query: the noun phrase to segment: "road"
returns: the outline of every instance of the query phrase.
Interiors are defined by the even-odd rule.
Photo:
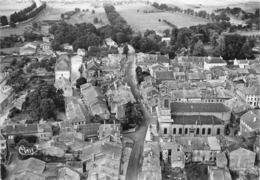
[[[144,117],[142,122],[138,129],[135,133],[132,133],[124,135],[125,136],[130,138],[134,140],[134,145],[131,153],[126,176],[126,180],[136,180],[138,179],[138,175],[140,168],[140,160],[142,155],[144,143],[145,136],[146,134],[147,128],[150,123],[154,123],[155,118],[152,117],[142,105],[140,102],[141,105]],[[137,84],[135,73],[136,64],[135,63],[135,57],[134,59],[135,53],[133,47],[129,47],[128,63],[127,66],[125,74],[125,79],[127,83],[131,88],[132,92],[134,96],[137,101],[141,98],[140,97],[136,84]]]

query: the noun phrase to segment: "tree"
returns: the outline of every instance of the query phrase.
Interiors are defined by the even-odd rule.
[[[1,163],[1,179],[5,179],[7,174],[7,171],[5,165]]]
[[[178,34],[177,37],[177,46],[178,44],[181,49],[181,47],[185,47],[187,48],[190,43],[190,39],[193,33],[191,29],[185,27],[180,29]]]
[[[128,56],[129,48],[128,49],[128,44],[125,44],[123,48],[123,55],[124,53],[127,57]]]
[[[62,21],[64,18],[64,14],[62,12],[61,17]]]
[[[116,40],[118,44],[125,43],[126,41],[126,34],[122,32],[118,32],[116,35]]]
[[[97,24],[98,22],[98,18],[96,16],[93,21],[94,24]]]
[[[246,41],[246,37],[238,34],[233,34],[235,35],[226,35],[225,37],[226,49],[224,58],[225,60],[236,59],[234,58],[240,59],[244,58],[243,54],[241,54],[242,48],[243,46]]]
[[[167,38],[168,37],[170,36],[170,29],[165,29],[163,32]]]
[[[79,89],[81,85],[87,83],[87,81],[84,77],[80,77],[80,78],[76,80],[76,87]]]
[[[8,25],[8,20],[6,16],[1,16],[0,21],[2,26]]]
[[[211,46],[214,48],[218,45],[217,40],[219,38],[219,34],[216,32],[214,32],[210,38]]]
[[[94,8],[92,11],[92,14],[96,13],[95,12]]]
[[[56,118],[55,113],[55,109],[58,108],[64,108],[64,104],[65,104],[63,95],[59,93],[58,92],[56,88],[52,85],[47,84],[43,83],[34,90],[27,94],[25,102],[24,102],[22,107],[23,111],[27,111],[29,114],[31,119],[34,120],[40,120],[41,118],[45,119]]]
[[[220,36],[217,40],[217,46],[216,46],[214,50],[213,48],[213,56],[220,57],[218,56],[224,57],[226,52],[224,51],[226,51],[226,47],[225,38],[222,36]]]
[[[10,22],[10,26],[13,28],[17,26],[16,25],[14,22]]]
[[[248,41],[245,43],[244,44],[241,51],[241,56],[244,56],[244,58],[251,58],[252,56],[252,49]]]
[[[201,40],[200,40],[195,44],[194,49],[192,53],[193,56],[205,56],[206,54],[206,52],[204,48],[203,44]]]

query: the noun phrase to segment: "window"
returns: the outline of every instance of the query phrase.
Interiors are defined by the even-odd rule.
[[[212,134],[211,133],[211,128],[209,128],[208,131],[208,135]]]
[[[202,129],[202,133],[204,136],[205,132],[205,128]]]
[[[170,100],[166,99],[164,101],[164,106],[165,108],[169,108],[169,101]]]
[[[201,129],[197,128],[196,133],[198,136],[200,134],[200,130]]]
[[[164,128],[164,134],[167,134],[167,128]]]
[[[182,128],[179,128],[179,134],[182,134]]]
[[[185,128],[185,134],[188,134],[188,130],[189,129]]]
[[[176,128],[173,129],[173,134],[176,134]]]
[[[220,133],[220,128],[218,128],[217,131],[217,135],[221,134]]]

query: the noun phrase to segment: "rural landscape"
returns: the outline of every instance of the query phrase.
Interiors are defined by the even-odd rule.
[[[179,0],[0,0],[0,154],[1,180],[256,180],[260,179],[260,2],[256,0],[191,0],[187,1]]]

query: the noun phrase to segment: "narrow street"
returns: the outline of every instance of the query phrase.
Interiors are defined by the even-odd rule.
[[[143,112],[143,120],[136,132],[123,135],[134,140],[134,145],[131,154],[127,172],[126,176],[126,180],[137,180],[138,178],[138,174],[140,170],[140,160],[142,155],[144,143],[144,141],[148,125],[155,119],[147,112],[147,110],[142,106],[141,102],[140,104]],[[135,53],[132,47],[131,46],[132,49],[129,48],[128,62],[125,74],[125,79],[127,83],[131,88],[133,94],[136,100],[139,101],[140,97],[137,87],[137,83],[135,73],[136,64],[135,63]],[[131,50],[132,52],[129,51]]]

